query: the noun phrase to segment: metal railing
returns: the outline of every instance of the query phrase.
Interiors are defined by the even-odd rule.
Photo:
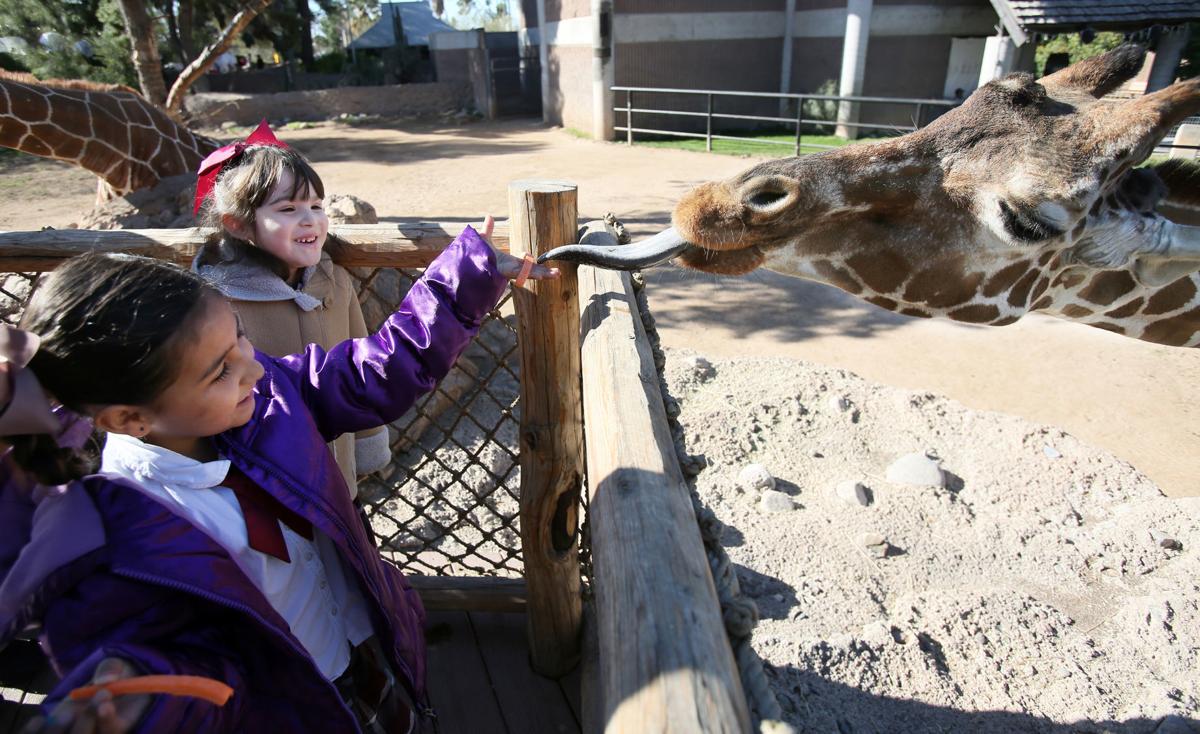
[[[613,108],[615,113],[625,112],[625,126],[614,126],[614,130],[625,132],[627,144],[632,145],[634,133],[640,133],[702,139],[706,140],[706,150],[711,151],[713,140],[741,140],[760,144],[793,147],[795,155],[799,155],[802,147],[826,149],[838,146],[803,142],[803,125],[833,126],[860,129],[879,129],[902,133],[911,132],[922,126],[922,117],[927,107],[954,107],[961,103],[956,100],[780,93],[614,86],[613,92],[625,92],[625,106]],[[913,116],[914,124],[909,126],[807,118],[804,117],[805,103],[811,101],[827,101],[851,104],[913,105],[915,109]],[[795,136],[793,142],[713,133],[713,119],[773,122],[794,126]],[[787,117],[766,115],[735,114],[714,111],[714,100],[718,97],[760,98],[780,100],[781,110],[786,101],[795,101],[796,115]],[[677,94],[703,96],[706,101],[706,111],[665,110],[633,107],[634,93],[643,94]],[[639,127],[633,125],[633,113],[705,118],[706,132],[699,133]]]

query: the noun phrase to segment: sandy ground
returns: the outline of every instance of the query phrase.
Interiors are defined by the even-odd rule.
[[[1037,317],[1000,330],[907,319],[875,309],[833,289],[767,274],[724,280],[666,268],[648,275],[650,298],[667,351],[670,388],[680,401],[689,450],[708,459],[696,489],[727,526],[722,541],[736,565],[740,584],[763,613],[753,641],[788,723],[812,732],[1188,732],[1199,724],[1200,690],[1200,488],[1190,475],[1200,443],[1196,406],[1184,390],[1200,378],[1200,352],[1144,344],[1085,327]],[[592,143],[522,121],[461,127],[347,128],[324,124],[283,134],[316,162],[330,192],[354,194],[374,204],[382,220],[416,218],[463,223],[506,210],[506,182],[524,178],[562,178],[579,182],[583,218],[614,211],[638,234],[664,226],[674,199],[700,180],[737,173],[752,160]],[[91,204],[91,177],[55,164],[4,160],[0,229],[66,226]],[[891,472],[903,456],[936,469],[935,480],[913,482]],[[738,475],[752,462],[771,475],[774,489],[748,486]]]
[[[1059,427],[1137,466],[1169,496],[1200,496],[1193,470],[1200,451],[1200,406],[1189,396],[1200,381],[1200,352],[1150,345],[1070,323],[1034,316],[1006,328],[986,328],[900,317],[861,302],[833,288],[763,272],[740,279],[726,279],[668,268],[650,273],[651,300],[666,346],[686,346],[711,357],[754,356],[791,357],[842,368],[879,383],[942,394],[973,408],[1004,412]],[[613,210],[638,234],[666,225],[674,200],[699,181],[731,175],[753,164],[752,159],[680,151],[643,149],[577,139],[528,121],[443,127],[415,124],[353,128],[329,124],[281,133],[315,161],[329,191],[353,194],[373,204],[384,221],[409,218],[468,223],[486,211],[500,215],[507,211],[507,183],[524,178],[556,178],[578,182],[580,215],[589,219]],[[16,167],[9,161],[0,182],[0,229],[28,229],[69,224],[92,204],[92,177],[58,164],[22,159]]]
[[[1002,414],[973,410],[935,394],[881,386],[844,371],[790,359],[743,357],[689,365],[688,352],[668,350],[668,385],[680,404],[688,452],[707,459],[696,490],[726,526],[721,542],[735,563],[741,591],[755,600],[762,616],[752,641],[788,723],[805,732],[1184,732],[1200,722],[1200,546],[1200,498],[1168,499],[1135,468],[1059,429]],[[899,461],[917,463],[929,477],[894,475]],[[755,464],[771,486],[741,476]]]

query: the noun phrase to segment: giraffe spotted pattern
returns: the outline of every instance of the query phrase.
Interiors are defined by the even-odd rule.
[[[161,179],[180,174],[194,172],[205,155],[216,147],[213,142],[193,133],[162,110],[128,87],[76,81],[40,81],[28,74],[0,72],[0,145],[36,155],[75,164],[94,173],[118,195],[153,186]]]

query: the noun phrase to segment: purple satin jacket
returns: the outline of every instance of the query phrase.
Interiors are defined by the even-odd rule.
[[[98,661],[111,655],[129,660],[143,674],[192,674],[224,680],[236,693],[223,708],[186,697],[156,696],[137,727],[142,732],[358,732],[354,717],[276,612],[225,551],[203,532],[120,479],[94,474],[42,498],[6,459],[0,466],[0,647],[33,621],[42,621],[41,644],[63,678],[46,701],[47,711],[72,688],[89,682]],[[277,359],[258,353],[266,372],[255,388],[255,412],[248,424],[215,437],[219,451],[275,497],[331,538],[364,594],[377,638],[418,701],[424,698],[425,656],[422,603],[396,568],[382,559],[366,536],[341,474],[325,444],[336,436],[394,421],[446,374],[502,294],[506,281],[497,271],[493,252],[469,227],[429,267],[376,335],[344,342],[327,351],[311,344],[305,352]]]

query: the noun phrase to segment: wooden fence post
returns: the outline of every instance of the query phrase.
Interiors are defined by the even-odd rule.
[[[527,625],[533,668],[540,674],[557,677],[571,670],[578,662],[582,616],[578,554],[578,514],[584,471],[577,284],[574,265],[560,264],[561,278],[551,281],[529,281],[514,293],[521,359],[520,446],[520,522],[528,597]],[[516,181],[509,185],[510,251],[518,257],[528,253],[536,255],[576,240],[577,190],[574,184],[551,181]]]

